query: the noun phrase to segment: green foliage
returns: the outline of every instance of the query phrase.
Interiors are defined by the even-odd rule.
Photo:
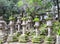
[[[21,34],[19,32],[15,32],[17,33],[14,33],[13,40],[13,42],[17,42],[18,40],[18,38]]]
[[[60,37],[60,28],[57,32],[57,36],[58,34]]]
[[[19,0],[21,1],[17,2],[17,6],[20,7],[23,5],[23,4],[22,0]]]
[[[27,4],[28,2],[28,5],[32,6],[30,5],[33,4],[33,0],[26,0]]]
[[[27,17],[22,17],[21,20],[27,20]]]
[[[48,41],[52,41],[52,38],[51,37],[47,37],[46,40]]]
[[[46,37],[45,40],[46,40],[46,44],[52,44],[53,40],[54,41],[52,37]]]
[[[35,36],[32,38],[32,42],[35,43],[39,43],[40,41],[40,37],[38,36],[39,37]]]
[[[9,20],[15,20],[15,17],[11,16],[10,15]]]
[[[41,25],[41,29],[42,27],[46,28],[48,26],[44,23],[42,24]]]
[[[39,29],[41,32],[40,34],[43,35],[47,34],[47,30],[46,29],[47,25],[43,23],[43,25],[42,23]]]
[[[2,42],[4,41],[0,40],[0,44],[4,43]]]
[[[33,15],[34,17],[35,14],[44,13],[46,9],[49,9],[51,7],[52,3],[53,2],[41,0],[24,0],[24,2],[21,0],[0,0],[0,7],[3,7],[1,8],[0,8],[0,12],[3,17],[4,15],[4,20],[9,21],[8,19],[9,15],[10,17],[12,12],[12,15],[17,14],[21,13],[20,12],[20,8],[24,8],[25,4],[26,6],[26,10],[25,8],[26,13],[30,14],[28,15]],[[44,5],[44,6],[43,7],[43,5]],[[2,8],[3,8],[3,9],[2,10]],[[38,8],[40,9],[37,9]]]
[[[47,34],[47,30],[43,29],[41,29],[41,31],[40,35],[46,35]]]
[[[53,32],[57,34],[58,35],[60,35],[59,32],[60,34],[60,22],[59,21],[55,21],[54,23],[53,21]]]
[[[17,36],[13,36],[13,42],[17,42],[18,40]]]
[[[23,43],[28,42],[28,36],[26,34],[22,35],[24,34],[20,35],[18,38],[18,41]]]
[[[39,36],[33,36],[32,38],[32,42],[35,43],[39,43],[46,37],[41,35]]]
[[[53,24],[53,25],[58,26],[60,25],[60,22],[59,21],[55,21]]]
[[[11,16],[11,12],[13,16],[15,14],[21,13],[19,12],[19,8],[17,7],[16,2],[18,2],[17,0],[14,1],[14,0],[10,0],[10,1],[9,0],[0,0],[0,16],[4,16],[4,20],[8,22],[9,21],[9,18]],[[15,1],[17,1],[15,2]]]

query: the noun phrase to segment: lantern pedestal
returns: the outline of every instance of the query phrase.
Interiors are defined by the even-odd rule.
[[[24,43],[28,41],[29,40],[27,35],[25,34],[26,32],[26,21],[24,19],[21,25],[22,25],[22,34],[19,36],[19,40],[17,41]]]

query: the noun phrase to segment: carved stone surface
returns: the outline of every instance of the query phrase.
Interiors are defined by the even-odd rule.
[[[18,32],[20,32],[21,22],[20,17],[17,17],[17,20]]]
[[[22,27],[23,33],[24,35],[26,31],[26,23],[23,19],[22,25],[21,23]]]

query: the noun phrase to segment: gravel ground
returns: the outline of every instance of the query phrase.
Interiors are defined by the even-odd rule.
[[[32,42],[24,43],[20,43],[16,42],[12,43],[6,43],[8,42],[4,43],[5,44],[33,44]],[[35,44],[37,44],[37,43],[33,43]]]

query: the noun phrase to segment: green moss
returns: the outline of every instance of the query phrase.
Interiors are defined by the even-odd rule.
[[[15,17],[11,16],[10,15],[9,20],[15,20]]]
[[[22,20],[27,20],[27,17],[22,17],[21,21]]]
[[[40,21],[39,18],[36,17],[36,19],[35,17],[33,21],[38,22]]]

